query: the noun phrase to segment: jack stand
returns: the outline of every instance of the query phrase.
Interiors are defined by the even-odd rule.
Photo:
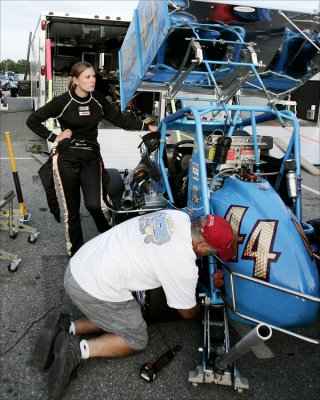
[[[0,218],[0,230],[5,230],[9,231],[10,238],[15,239],[19,231],[20,232],[26,232],[30,233],[28,240],[29,243],[35,243],[36,240],[40,233],[36,228],[28,227],[30,226],[25,225],[19,221],[18,223],[13,220],[13,199],[15,196],[15,192],[11,191],[5,195],[3,200],[0,203],[0,211],[8,203],[8,210],[3,210],[2,212],[4,216],[7,216],[9,222],[2,221]]]
[[[215,367],[215,360],[228,352],[230,347],[230,340],[227,315],[225,305],[214,306],[210,304],[210,298],[205,295],[201,295],[204,308],[204,347],[198,349],[201,352],[202,364],[197,366],[195,370],[189,372],[189,381],[195,386],[201,383],[212,383],[225,386],[231,386],[240,393],[245,389],[249,389],[248,379],[242,377],[234,362],[229,366],[223,370]]]
[[[10,263],[8,266],[9,273],[10,272],[16,272],[20,263],[22,260],[16,255],[12,253],[7,252],[1,249],[0,250],[0,259],[10,261]]]
[[[202,364],[193,371],[189,372],[189,381],[196,385],[199,383],[213,383],[228,386],[232,386],[239,392],[249,388],[247,379],[241,377],[239,372],[236,368],[235,361],[240,357],[247,353],[253,347],[267,340],[271,337],[272,333],[270,326],[260,323],[230,349],[230,341],[228,323],[228,319],[225,305],[221,307],[214,306],[210,304],[209,297],[203,295],[204,313],[204,347],[198,350],[202,351]],[[214,313],[215,319],[210,317]]]
[[[213,383],[226,386],[232,386],[240,393],[242,393],[244,389],[249,389],[249,386],[247,378],[242,378],[239,371],[234,364],[234,370],[232,373],[230,370],[220,371],[215,371],[212,369],[204,369],[202,365],[198,365],[195,371],[189,371],[189,382],[192,382],[193,385],[196,386],[200,383]]]
[[[36,240],[40,233],[36,228],[29,227],[19,222],[19,224],[13,220],[13,199],[15,196],[15,192],[11,191],[4,196],[4,198],[0,202],[0,207],[2,218],[0,221],[0,230],[4,230],[9,232],[9,238],[15,239],[19,231],[20,232],[29,232],[30,234],[28,238],[28,243],[35,243]],[[11,272],[15,272],[20,264],[21,260],[18,256],[7,252],[3,250],[0,250],[0,259],[3,259],[11,261],[7,269]],[[8,210],[3,210],[4,206],[8,204]]]

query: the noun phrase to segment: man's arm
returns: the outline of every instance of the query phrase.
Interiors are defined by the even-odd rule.
[[[198,304],[196,304],[193,308],[187,309],[178,309],[178,311],[182,318],[187,319],[191,319],[199,315],[201,310],[201,306]]]

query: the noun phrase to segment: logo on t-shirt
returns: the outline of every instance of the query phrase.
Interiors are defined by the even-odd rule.
[[[143,216],[144,217],[139,218],[139,229],[142,234],[145,235],[144,240],[145,244],[152,243],[159,245],[166,243],[170,240],[174,232],[174,223],[172,218],[163,212],[160,212],[155,214]]]

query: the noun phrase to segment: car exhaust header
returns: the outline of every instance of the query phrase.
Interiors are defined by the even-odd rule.
[[[216,358],[215,363],[216,368],[220,370],[224,370],[233,362],[249,351],[253,347],[271,338],[272,334],[272,330],[269,325],[263,324],[259,324],[253,329],[245,336],[223,356]]]

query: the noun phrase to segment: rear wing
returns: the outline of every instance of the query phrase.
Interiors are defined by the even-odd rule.
[[[129,101],[136,91],[158,51],[168,34],[170,28],[169,13],[168,6],[166,1],[152,1],[140,1],[138,7],[135,11],[133,19],[130,25],[119,53],[120,90],[121,100],[121,109],[124,110]]]
[[[270,101],[283,99],[320,71],[320,14],[316,11],[310,13],[303,11],[286,11],[277,7],[284,6],[287,2],[279,1],[270,8],[262,8],[260,5],[270,5],[270,1],[259,2],[259,7],[238,5],[244,2],[218,2],[190,0],[189,2],[173,1],[140,1],[119,54],[120,74],[121,109],[124,110],[136,91],[145,91],[162,92],[169,101],[180,91],[192,89],[199,93],[206,90],[215,95],[218,101],[228,102],[240,89],[245,93],[256,96],[266,96]]]

